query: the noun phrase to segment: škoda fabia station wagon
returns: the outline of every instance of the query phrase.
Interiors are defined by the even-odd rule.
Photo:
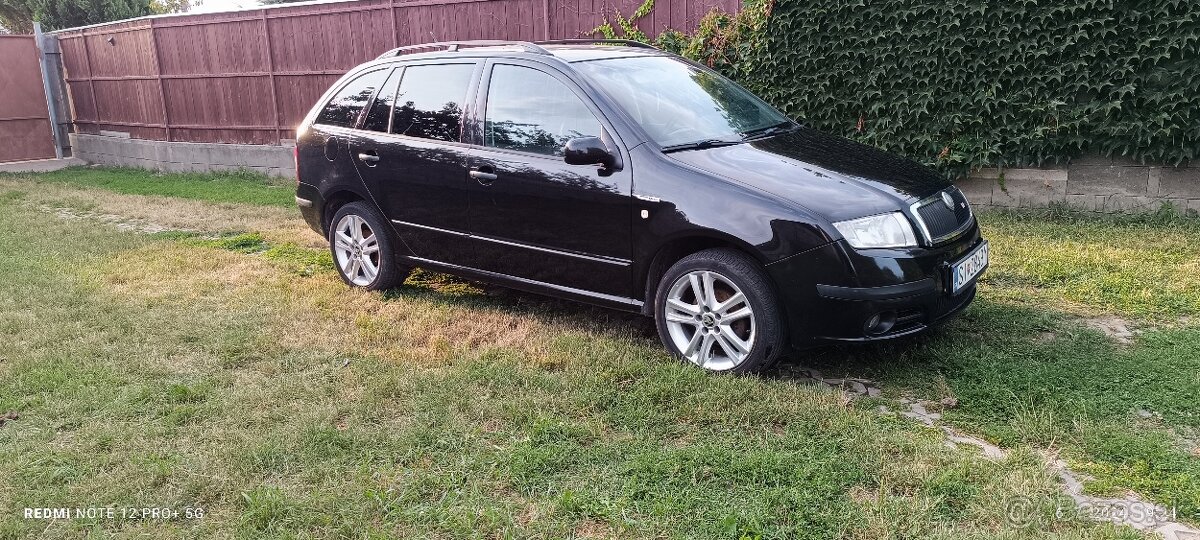
[[[916,163],[799,125],[736,84],[705,67],[636,42],[556,41],[552,42],[464,42],[431,44],[394,50],[349,72],[327,92],[300,125],[297,138],[298,204],[309,225],[328,238],[338,271],[349,285],[375,290],[396,286],[417,266],[514,288],[653,316],[665,347],[680,357],[710,371],[747,372],[767,368],[788,346],[827,341],[878,341],[920,332],[964,309],[976,294],[976,279],[988,265],[988,246],[962,193],[939,175]]]

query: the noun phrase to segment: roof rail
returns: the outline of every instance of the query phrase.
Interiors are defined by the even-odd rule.
[[[646,43],[632,40],[622,39],[590,38],[579,38],[575,39],[540,40],[533,43],[538,45],[555,44],[606,44],[621,45],[658,50],[658,48]]]
[[[546,55],[552,54],[544,48],[530,42],[524,41],[489,40],[471,40],[467,41],[448,41],[398,47],[381,54],[377,59],[399,56],[414,51],[428,49],[439,49],[452,52],[461,48],[495,46],[513,46],[520,47],[527,52]]]

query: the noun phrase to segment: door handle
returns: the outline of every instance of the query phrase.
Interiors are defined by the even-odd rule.
[[[498,178],[494,172],[490,172],[480,169],[484,169],[484,166],[479,168],[474,168],[469,172],[469,176],[476,179],[481,183],[486,184],[493,182]],[[485,168],[491,170],[491,167]]]
[[[379,162],[381,158],[377,155],[373,153],[359,152],[357,156],[360,160],[368,164],[373,164]]]

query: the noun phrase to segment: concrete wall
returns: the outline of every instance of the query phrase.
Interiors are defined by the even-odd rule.
[[[248,169],[272,176],[295,177],[293,146],[275,146],[205,143],[169,142],[129,138],[127,134],[115,132],[109,135],[94,135],[74,133],[70,135],[74,156],[92,163],[136,167],[174,172],[204,172],[222,170]]]
[[[1200,166],[1171,167],[1138,165],[1105,158],[1091,158],[1073,161],[1069,167],[1038,169],[1005,169],[1002,183],[997,169],[979,170],[958,184],[973,204],[980,207],[1046,207],[1053,203],[1063,203],[1073,207],[1100,212],[1133,212],[1157,210],[1163,202],[1170,202],[1179,210],[1200,213]],[[250,169],[274,176],[295,177],[292,146],[275,146],[174,142],[133,139],[122,133],[106,135],[70,134],[75,156],[92,163],[138,167],[176,172],[202,172],[220,170]]]
[[[1001,183],[999,169],[981,169],[958,184],[973,205],[980,206],[1005,207],[1046,207],[1053,203],[1062,203],[1072,207],[1099,212],[1136,212],[1157,210],[1163,203],[1170,203],[1179,211],[1200,213],[1200,166],[1169,167],[1140,165],[1107,158],[1089,158],[1073,161],[1068,167],[1053,169],[1005,169]]]

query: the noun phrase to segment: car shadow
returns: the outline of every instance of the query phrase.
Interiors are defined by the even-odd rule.
[[[400,286],[383,292],[383,301],[393,301],[399,298],[415,298],[462,307],[494,310],[535,320],[543,324],[570,327],[581,330],[597,331],[616,337],[637,339],[653,345],[658,343],[657,331],[653,319],[643,315],[566,300],[444,274],[419,269]]]
[[[542,324],[601,333],[611,337],[635,340],[653,348],[662,349],[654,319],[641,315],[537,294],[435,272],[418,270],[403,285],[384,292],[383,301],[394,301],[400,298],[413,298],[466,308],[495,310],[533,319]],[[832,374],[857,377],[876,376],[893,371],[898,366],[889,364],[893,359],[913,356],[914,352],[939,339],[946,332],[963,331],[953,320],[956,329],[947,330],[940,326],[932,328],[926,333],[875,343],[821,344],[786,351],[776,365],[760,374],[764,377],[786,380],[802,378],[802,370],[815,369]]]

